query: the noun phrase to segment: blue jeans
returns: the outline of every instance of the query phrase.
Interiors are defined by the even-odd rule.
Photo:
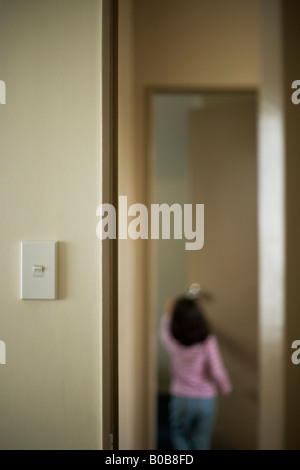
[[[171,441],[175,450],[210,450],[211,438],[216,416],[217,408],[217,401],[216,397],[208,398],[193,398],[171,395],[169,407],[170,429],[170,433]]]

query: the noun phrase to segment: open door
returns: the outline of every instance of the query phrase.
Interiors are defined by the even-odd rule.
[[[158,240],[152,243],[151,296],[154,300],[152,314],[156,320],[156,335],[165,299],[171,296],[181,294],[195,281],[212,294],[212,301],[206,304],[206,312],[219,341],[224,360],[232,380],[234,388],[232,395],[224,398],[220,397],[218,417],[214,434],[213,449],[256,449],[258,445],[258,294],[257,197],[257,105],[255,92],[237,92],[156,93],[153,98],[153,136],[151,200],[160,203],[180,203],[205,204],[205,236],[204,247],[200,250],[188,251],[184,249],[185,240]],[[169,449],[170,443],[167,438],[167,407],[170,366],[167,353],[158,340],[157,347],[156,384],[157,424],[156,440],[158,449]]]
[[[213,301],[207,306],[212,324],[220,343],[225,363],[229,370],[234,386],[232,395],[220,400],[219,414],[215,430],[215,446],[219,448],[240,449],[256,449],[258,433],[258,286],[257,207],[257,169],[256,106],[255,99],[250,97],[249,101],[223,104],[192,112],[190,118],[190,140],[191,183],[193,203],[200,202],[205,204],[205,245],[201,251],[188,253],[188,265],[189,281],[196,280],[205,285],[213,296]]]

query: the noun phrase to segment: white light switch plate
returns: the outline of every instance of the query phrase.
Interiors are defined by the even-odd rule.
[[[21,242],[21,299],[39,299],[52,300],[56,299],[57,293],[56,285],[57,259],[57,242]]]

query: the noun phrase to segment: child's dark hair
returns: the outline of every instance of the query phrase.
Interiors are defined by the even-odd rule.
[[[178,299],[174,307],[170,327],[173,337],[183,345],[188,346],[205,341],[210,333],[210,328],[205,318],[201,308],[195,300],[184,297]]]

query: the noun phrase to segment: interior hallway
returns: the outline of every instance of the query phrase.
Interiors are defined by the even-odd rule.
[[[293,177],[298,171],[298,163],[296,159],[298,110],[291,102],[291,84],[298,74],[295,46],[298,33],[296,16],[299,6],[296,1],[281,2],[264,0],[227,1],[225,10],[223,1],[188,0],[183,7],[180,1],[167,1],[128,0],[120,3],[119,30],[120,39],[119,60],[119,194],[128,194],[131,200],[150,204],[149,193],[151,185],[153,146],[150,139],[153,134],[153,109],[150,104],[155,93],[169,93],[209,91],[236,91],[255,90],[259,98],[257,120],[257,235],[258,239],[257,266],[257,306],[252,315],[257,316],[258,392],[258,416],[256,422],[256,445],[248,441],[250,448],[299,448],[298,404],[295,395],[300,386],[296,367],[291,362],[291,345],[299,326],[297,313],[298,295],[293,286],[296,281],[296,261],[298,254],[295,235],[299,230],[299,218],[296,207],[299,196]],[[120,247],[120,324],[120,432],[122,448],[130,448],[132,442],[139,448],[155,446],[155,419],[157,408],[154,398],[156,383],[156,343],[153,298],[151,258],[145,242],[125,245],[121,240]],[[146,343],[148,352],[146,356],[139,354]],[[130,259],[133,267],[128,277],[127,267]],[[124,381],[129,372],[131,381]],[[143,409],[143,420],[139,411]]]

